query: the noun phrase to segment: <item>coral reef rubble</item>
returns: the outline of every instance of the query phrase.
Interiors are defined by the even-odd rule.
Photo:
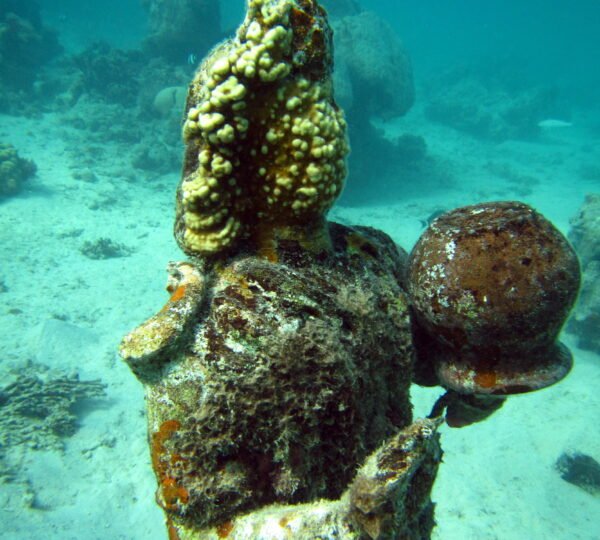
[[[100,260],[112,258],[125,257],[131,255],[134,250],[131,248],[123,244],[106,237],[102,237],[92,241],[85,241],[80,248],[80,252],[86,257],[93,260]]]
[[[98,380],[83,381],[76,375],[57,375],[45,373],[43,366],[32,366],[33,368],[20,375],[13,381],[0,389],[0,447],[7,448],[22,445],[35,449],[63,449],[63,438],[72,436],[78,430],[78,420],[75,408],[85,400],[100,399],[105,396],[105,385]]]
[[[24,183],[36,173],[37,167],[33,161],[20,157],[17,151],[12,145],[5,143],[0,143],[0,199],[7,196],[13,195],[20,191]]]
[[[92,44],[80,53],[74,56],[72,60],[79,73],[78,79],[76,84],[80,91],[103,100],[109,103],[117,103],[125,107],[136,105],[140,88],[140,83],[137,76],[144,66],[145,59],[140,51],[125,51],[111,47],[108,43],[98,42]]]
[[[515,65],[500,71],[493,76],[486,76],[486,72],[494,69],[494,62],[490,61],[490,66],[486,68],[484,66],[455,68],[442,73],[429,82],[427,94],[428,102],[425,108],[425,115],[433,121],[483,139],[498,141],[510,139],[533,139],[540,134],[539,122],[556,113],[560,105],[557,89],[550,87],[522,87],[513,81],[517,78]]]

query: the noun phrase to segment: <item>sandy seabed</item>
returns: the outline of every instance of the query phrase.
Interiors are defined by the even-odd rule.
[[[19,470],[15,480],[0,485],[0,539],[106,539],[149,540],[166,538],[162,513],[154,502],[155,480],[149,463],[142,388],[115,353],[122,336],[157,311],[165,302],[165,263],[183,258],[171,235],[176,174],[152,177],[145,173],[132,182],[116,146],[105,145],[94,169],[97,182],[78,181],[73,174],[79,170],[77,132],[61,124],[60,117],[51,114],[35,119],[0,116],[0,140],[13,144],[22,156],[35,160],[39,172],[21,195],[0,202],[0,276],[7,290],[0,295],[0,374],[3,379],[32,360],[68,372],[77,371],[83,380],[100,379],[107,384],[107,398],[80,416],[80,430],[65,441],[65,452],[10,449],[10,460]],[[600,457],[600,362],[594,354],[576,349],[573,336],[562,336],[574,353],[577,365],[563,383],[537,393],[511,398],[500,412],[484,423],[458,430],[442,428],[444,458],[433,493],[438,523],[433,536],[437,540],[520,540],[524,539],[591,540],[600,538],[600,499],[562,480],[553,467],[558,456],[569,449]],[[487,200],[518,199],[533,205],[566,233],[587,192],[600,192],[600,184],[579,178],[581,163],[600,163],[600,134],[594,139],[576,117],[574,127],[544,132],[537,142],[486,143],[425,121],[418,106],[405,118],[380,126],[392,135],[407,132],[426,137],[429,154],[447,165],[455,183],[420,193],[413,187],[404,198],[363,208],[335,207],[329,217],[350,224],[365,224],[383,229],[408,251],[422,232],[422,220],[435,211]],[[105,236],[132,249],[130,256],[100,260],[87,259],[79,250],[85,241],[94,241]],[[414,388],[415,416],[426,415],[440,390]],[[490,163],[502,165],[491,169],[514,171],[511,178],[490,174]],[[529,179],[530,185],[515,184],[514,178]]]

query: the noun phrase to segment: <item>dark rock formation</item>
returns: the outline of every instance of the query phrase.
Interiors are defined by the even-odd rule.
[[[414,103],[415,95],[412,67],[407,53],[397,35],[388,24],[373,12],[363,12],[356,15],[344,17],[336,21],[334,25],[336,51],[335,58],[336,69],[342,73],[347,72],[352,90],[352,102],[344,95],[339,96],[341,105],[349,111],[359,107],[367,116],[374,115],[384,118],[404,115]]]
[[[138,76],[145,64],[142,54],[138,51],[125,51],[113,48],[105,43],[96,43],[91,45],[84,51],[73,58],[74,65],[78,69],[80,76],[78,83],[81,92],[109,103],[114,103],[126,106],[133,106],[137,104],[140,87]]]
[[[0,74],[3,84],[11,88],[28,90],[35,80],[40,68],[59,53],[61,49],[55,33],[44,26],[41,20],[37,3],[26,0],[0,0]]]
[[[29,0],[0,0],[0,110],[8,110],[26,99],[25,96],[32,92],[33,85],[38,77],[43,66],[62,51],[54,32],[44,26],[41,19],[37,2]]]

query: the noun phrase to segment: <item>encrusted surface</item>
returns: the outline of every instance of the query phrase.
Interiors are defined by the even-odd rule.
[[[437,429],[443,420],[439,419],[419,420],[390,439],[386,444],[370,457],[358,473],[349,491],[352,520],[372,539],[388,539],[421,540],[429,538],[434,525],[433,512],[435,507],[429,497],[442,455]]]
[[[177,195],[176,237],[182,249],[190,255],[204,255],[222,252],[244,239],[250,239],[259,245],[268,240],[274,228],[308,223],[321,219],[340,193],[346,173],[344,159],[348,151],[343,116],[333,100],[331,75],[332,67],[331,32],[321,7],[313,0],[249,0],[246,19],[235,37],[218,46],[203,63],[190,86],[187,103],[187,115],[183,129],[186,148],[183,176]]]
[[[381,447],[371,454],[360,468],[350,487],[338,500],[319,500],[311,503],[292,505],[271,505],[222,523],[218,526],[194,532],[178,530],[171,526],[171,535],[182,540],[216,540],[226,538],[230,540],[318,539],[323,540],[399,540],[422,540],[429,538],[433,524],[433,504],[428,496],[441,458],[441,452],[437,430],[441,420],[419,420],[386,440]]]
[[[201,305],[204,299],[204,279],[196,268],[188,263],[171,263],[168,268],[169,278],[167,289],[171,296],[160,312],[125,337],[121,344],[120,353],[127,361],[131,369],[142,381],[157,376],[160,367],[169,360],[169,355],[174,353],[178,348],[182,339],[188,336],[191,332]]]
[[[153,465],[159,481],[158,499],[176,528],[191,529],[224,522],[243,512],[274,503],[297,503],[339,497],[349,484],[362,460],[388,437],[410,423],[411,411],[408,392],[412,371],[412,349],[406,298],[399,284],[402,261],[396,247],[386,235],[369,229],[352,229],[332,224],[333,253],[314,256],[290,240],[279,248],[277,263],[244,254],[206,271],[204,301],[192,324],[193,332],[180,338],[167,356],[159,347],[156,361],[151,352],[141,355],[125,341],[121,352],[147,387]],[[145,324],[134,332],[138,343],[145,332],[155,335],[158,328]]]
[[[442,385],[469,393],[515,393],[544,387],[563,377],[571,366],[570,355],[566,348],[554,345],[557,335],[576,298],[580,277],[579,263],[573,249],[559,231],[541,215],[525,204],[514,202],[491,202],[457,209],[436,218],[421,237],[410,255],[408,287],[419,323],[440,347],[437,357],[445,356],[436,369]]]

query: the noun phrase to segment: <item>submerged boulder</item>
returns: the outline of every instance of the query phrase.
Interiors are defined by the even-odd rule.
[[[404,115],[412,107],[415,97],[415,91],[412,67],[408,54],[399,38],[394,31],[386,22],[373,12],[366,11],[353,15],[345,16],[334,23],[336,51],[335,59],[336,67],[340,74],[347,73],[352,91],[352,96],[340,95],[340,102],[347,109],[351,111],[359,107],[366,116],[374,115],[386,118]],[[342,85],[336,74],[336,88]]]
[[[142,0],[142,5],[148,10],[149,26],[149,34],[144,42],[144,48],[149,54],[163,57],[171,61],[184,64],[190,55],[200,56],[206,53],[212,45],[221,38],[220,23],[220,12],[218,0]]]
[[[0,99],[5,92],[30,91],[42,67],[62,51],[55,33],[44,25],[41,18],[38,3],[30,0],[0,0]]]
[[[422,182],[423,178],[436,177],[435,172],[431,170],[432,163],[425,159],[425,141],[407,133],[402,140],[389,140],[372,123],[372,117],[387,118],[402,116],[409,111],[415,101],[415,88],[411,62],[407,51],[392,27],[375,13],[367,11],[357,12],[333,20],[336,68],[334,74],[336,99],[346,110],[350,143],[352,151],[349,157],[350,178],[342,198],[344,204],[361,204],[383,198],[387,199],[402,190],[401,177],[408,185],[415,175]],[[407,146],[412,146],[415,141],[419,147],[417,156],[409,150],[408,155],[404,152]]]
[[[571,229],[569,236],[581,261],[583,272],[583,282],[577,306],[568,326],[569,330],[577,336],[579,347],[600,353],[600,335],[598,331],[600,327],[600,233],[600,194],[588,194],[578,214],[571,221]]]

